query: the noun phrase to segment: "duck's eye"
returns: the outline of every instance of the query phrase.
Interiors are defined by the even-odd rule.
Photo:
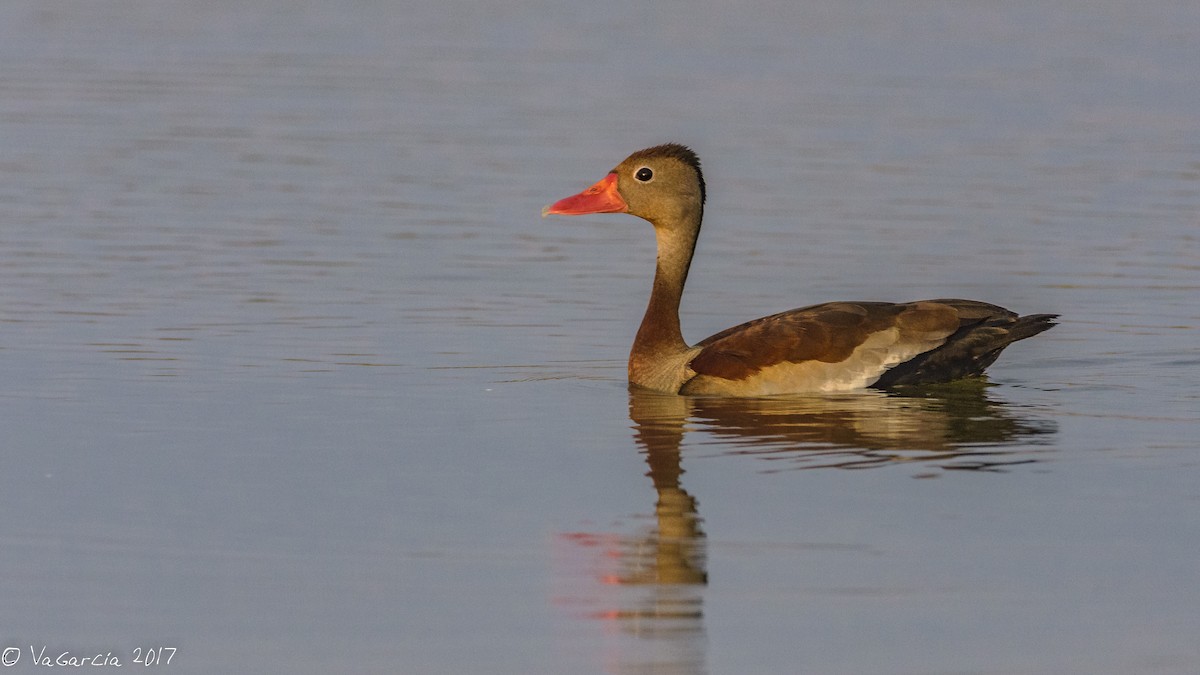
[[[636,171],[635,176],[636,179],[641,182],[649,182],[653,177],[653,171],[648,167],[641,167]]]

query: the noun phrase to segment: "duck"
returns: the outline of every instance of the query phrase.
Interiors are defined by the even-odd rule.
[[[748,321],[689,345],[682,337],[679,308],[703,220],[706,188],[698,155],[685,145],[668,143],[633,152],[590,188],[544,207],[542,216],[626,213],[651,223],[657,243],[656,267],[649,301],[628,357],[628,380],[632,386],[670,394],[737,397],[809,394],[930,384],[981,376],[1007,346],[1056,326],[1057,314],[1020,315],[1008,309],[979,300],[937,299],[906,302],[828,302],[794,309]]]

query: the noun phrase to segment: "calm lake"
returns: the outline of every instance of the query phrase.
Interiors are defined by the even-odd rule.
[[[182,673],[806,673],[860,675],[1200,673],[1200,6],[1192,0],[1030,3],[870,2],[407,2],[11,0],[0,6],[0,595],[0,652],[18,673],[61,658]],[[673,140],[699,152],[709,184],[705,226],[681,314],[690,341],[748,319],[820,301],[965,297],[1063,317],[1056,329],[1008,349],[983,380],[908,392],[749,400],[691,399],[628,390],[624,362],[650,289],[655,244],[648,224],[622,215],[539,219],[541,206],[589,186],[633,150]]]

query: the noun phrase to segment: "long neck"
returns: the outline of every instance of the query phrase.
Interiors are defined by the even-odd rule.
[[[670,222],[654,222],[658,250],[655,276],[648,306],[634,341],[631,353],[631,362],[639,358],[656,358],[679,353],[689,348],[682,336],[679,318],[680,301],[697,240],[703,207],[683,211]]]

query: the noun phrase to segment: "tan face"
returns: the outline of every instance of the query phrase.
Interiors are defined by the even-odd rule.
[[[617,190],[627,206],[626,212],[645,219],[657,225],[680,221],[699,210],[701,206],[701,194],[698,176],[692,167],[676,158],[660,156],[642,156],[637,152],[612,170],[617,176]]]

